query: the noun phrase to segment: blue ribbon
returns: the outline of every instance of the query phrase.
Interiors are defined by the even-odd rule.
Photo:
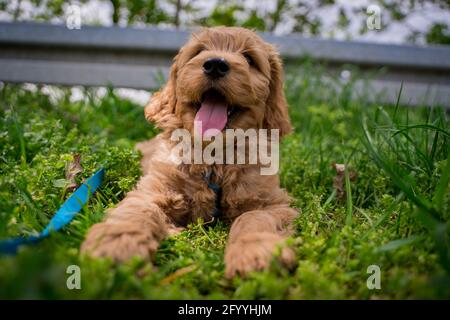
[[[76,215],[88,201],[90,195],[94,193],[100,185],[104,176],[104,170],[103,168],[98,171],[77,189],[62,205],[52,218],[44,230],[38,236],[31,236],[26,238],[20,237],[0,241],[0,254],[6,254],[11,255],[16,254],[19,247],[23,245],[36,243],[49,236],[51,232],[58,231],[73,220]]]

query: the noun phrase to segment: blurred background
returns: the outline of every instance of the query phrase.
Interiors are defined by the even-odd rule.
[[[214,26],[221,25],[246,27],[278,36],[294,34],[309,38],[344,40],[371,43],[429,45],[450,45],[450,0],[444,0],[389,0],[356,0],[352,1],[336,0],[263,0],[238,1],[232,0],[221,1],[191,0],[76,0],[72,1],[54,0],[0,0],[0,22],[42,22],[60,25],[66,25],[68,29],[81,29],[85,26],[115,26],[142,29],[150,27],[167,30],[188,30],[204,26]],[[439,96],[438,102],[444,104],[449,91],[447,87],[438,87],[448,82],[439,70],[438,78],[430,78],[425,81],[434,85],[430,94],[425,86],[417,90],[409,86],[405,91],[406,95],[415,95],[413,105],[424,95]],[[132,99],[139,104],[145,104],[151,95],[145,90],[127,89],[111,81],[120,96]],[[399,75],[394,88],[390,88],[388,101],[394,102],[400,86],[400,80],[414,81],[415,75]],[[81,97],[80,91],[74,87],[72,96],[75,100]],[[348,70],[344,70],[344,81],[352,75]],[[375,90],[377,93],[390,86],[384,84]],[[384,68],[382,58],[376,70],[380,70]],[[22,73],[19,78],[32,81],[22,75],[24,71],[16,71]],[[350,47],[348,52],[358,52]],[[375,53],[370,59],[378,59]],[[427,104],[435,98],[427,98]],[[431,55],[424,59],[433,60]],[[285,41],[285,45],[289,48],[289,43]],[[29,35],[31,40],[35,35]],[[356,62],[350,58],[350,63]],[[409,99],[401,102],[408,103]],[[365,53],[358,53],[364,57]],[[16,52],[9,54],[15,56]]]

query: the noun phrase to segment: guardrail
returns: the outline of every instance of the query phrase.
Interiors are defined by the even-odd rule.
[[[157,88],[160,84],[161,74],[166,74],[173,57],[189,36],[189,31],[175,31],[152,28],[139,29],[135,28],[103,27],[84,26],[79,30],[70,30],[61,25],[26,23],[0,23],[0,80],[7,82],[25,82],[70,85],[101,86],[109,84],[116,87],[147,89]],[[390,45],[343,41],[308,39],[297,35],[279,36],[262,33],[262,37],[278,47],[288,66],[293,61],[306,57],[326,62],[332,68],[348,64],[355,65],[363,71],[371,71],[383,68],[383,72],[377,74],[369,83],[371,90],[364,89],[380,102],[395,103],[402,81],[403,85],[402,103],[413,105],[441,105],[450,108],[450,47],[438,46],[427,47],[400,45]],[[362,83],[358,87],[362,90]]]

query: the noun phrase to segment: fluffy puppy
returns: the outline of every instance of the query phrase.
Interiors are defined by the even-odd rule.
[[[104,222],[93,225],[82,246],[82,251],[96,257],[110,257],[117,261],[123,261],[136,255],[153,260],[159,244],[164,238],[200,218],[211,222],[211,213],[219,206],[222,215],[218,218],[232,223],[225,253],[225,275],[229,277],[267,268],[274,253],[281,247],[277,259],[288,268],[294,266],[295,258],[293,250],[282,243],[292,232],[291,224],[299,212],[289,207],[290,199],[287,193],[281,189],[277,175],[260,175],[260,164],[177,164],[171,160],[170,153],[174,143],[170,138],[174,130],[182,128],[194,133],[194,120],[201,121],[203,130],[210,129],[278,129],[281,137],[289,133],[291,129],[286,100],[282,88],[282,63],[276,49],[250,30],[234,27],[218,27],[205,29],[195,33],[174,59],[167,84],[158,92],[154,94],[145,109],[145,118],[155,124],[163,131],[152,140],[137,145],[143,154],[142,164],[144,173],[137,185],[117,206],[109,211]],[[216,203],[218,195],[207,184],[213,183],[221,188],[220,204]]]

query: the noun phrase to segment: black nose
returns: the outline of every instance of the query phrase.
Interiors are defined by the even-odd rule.
[[[219,78],[225,76],[229,71],[229,65],[225,59],[221,58],[208,58],[203,65],[203,72],[211,78]]]

